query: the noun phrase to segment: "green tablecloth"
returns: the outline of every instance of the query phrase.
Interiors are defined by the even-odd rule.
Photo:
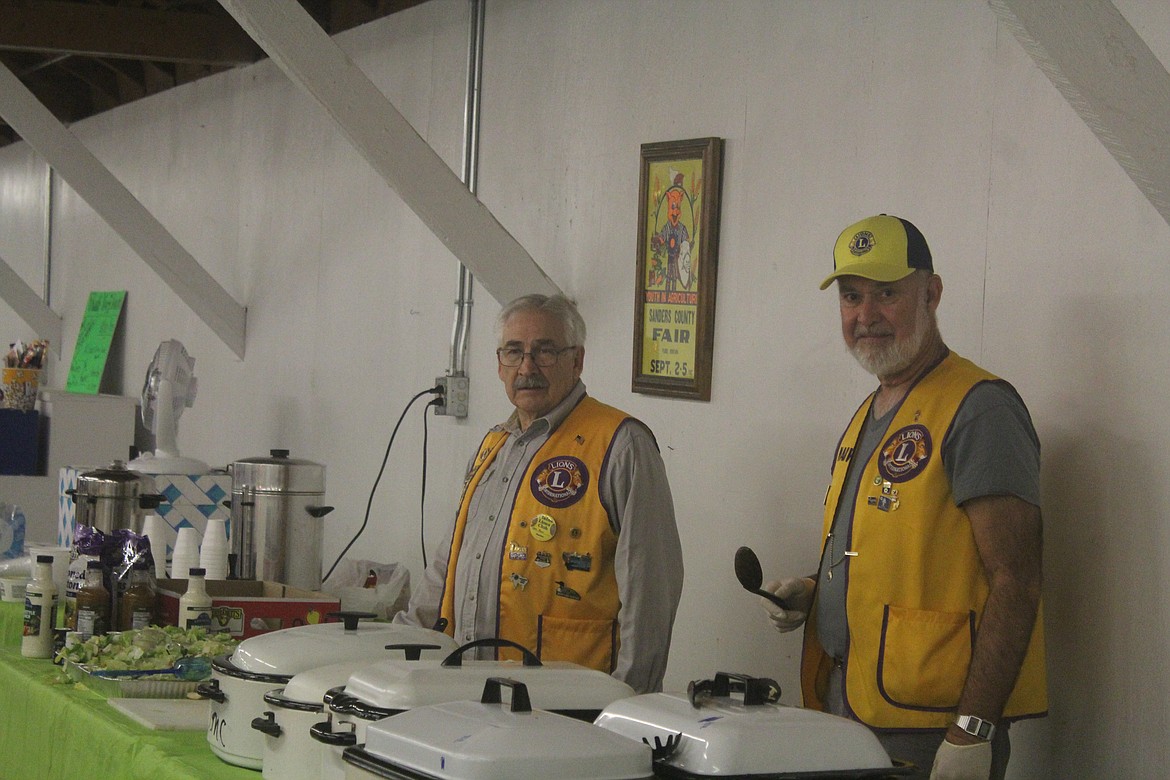
[[[0,780],[86,780],[90,778],[140,780],[259,780],[261,773],[224,763],[210,751],[204,731],[160,731],[139,725],[108,705],[101,695],[62,679],[58,668],[48,660],[26,659],[19,654],[22,604],[0,603]]]

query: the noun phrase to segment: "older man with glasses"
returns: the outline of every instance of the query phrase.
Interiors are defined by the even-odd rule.
[[[514,411],[507,421],[490,429],[469,465],[458,514],[399,621],[441,628],[461,642],[492,638],[510,640],[536,653],[543,661],[571,661],[610,673],[641,693],[661,690],[683,577],[681,549],[665,467],[651,431],[639,421],[588,396],[580,378],[584,364],[586,327],[573,302],[562,296],[527,295],[508,304],[497,319],[499,375]],[[518,651],[506,646],[480,649],[480,657],[519,658]]]

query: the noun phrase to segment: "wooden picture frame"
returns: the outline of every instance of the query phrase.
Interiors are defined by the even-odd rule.
[[[710,401],[721,193],[723,138],[711,137],[679,141],[651,143],[641,145],[637,260],[632,372],[632,392]]]

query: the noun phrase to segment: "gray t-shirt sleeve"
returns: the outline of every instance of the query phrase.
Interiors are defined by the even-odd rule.
[[[1040,444],[1029,414],[1022,400],[1010,385],[1002,381],[982,382],[974,387],[963,402],[943,443],[942,455],[956,504],[960,506],[970,499],[996,495],[1013,495],[1036,506],[1040,506]]]

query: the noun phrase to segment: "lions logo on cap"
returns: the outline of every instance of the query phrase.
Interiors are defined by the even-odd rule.
[[[855,256],[860,256],[868,252],[873,249],[876,243],[872,232],[866,230],[862,230],[855,234],[850,241],[848,246],[851,253]]]
[[[589,481],[589,473],[584,463],[575,457],[567,456],[560,456],[544,461],[534,470],[530,486],[534,497],[545,505],[555,508],[562,508],[570,506],[583,498]]]
[[[878,464],[879,471],[884,478],[893,483],[905,482],[917,475],[929,462],[933,449],[931,436],[927,428],[921,425],[910,425],[899,430],[889,437],[882,448]]]

